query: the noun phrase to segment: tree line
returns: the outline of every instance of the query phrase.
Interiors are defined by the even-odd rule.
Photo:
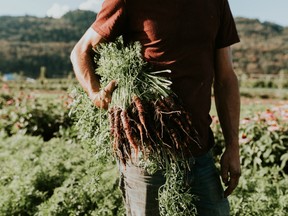
[[[42,18],[30,16],[24,16],[16,17],[4,16],[0,17],[0,71],[2,74],[7,73],[20,73],[33,78],[37,78],[41,67],[46,67],[46,77],[61,77],[65,76],[71,72],[72,68],[69,57],[71,50],[76,42],[95,19],[96,13],[89,11],[76,10],[67,13],[59,19],[49,18],[48,17]],[[233,46],[234,66],[238,74],[245,73],[245,74],[258,73],[277,74],[281,70],[288,70],[288,27],[284,27],[271,22],[261,22],[256,19],[250,19],[238,17],[235,19],[241,42]]]

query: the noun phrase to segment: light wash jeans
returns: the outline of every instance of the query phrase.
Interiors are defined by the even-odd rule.
[[[223,191],[218,172],[215,166],[211,152],[209,152],[202,156],[189,159],[191,169],[187,174],[187,182],[190,186],[193,194],[197,196],[199,200],[195,203],[199,216],[229,216],[229,209],[230,211],[228,200],[224,198]],[[120,165],[121,178],[120,181],[120,188],[123,194],[127,216],[155,216],[159,215],[158,204],[157,198],[158,198],[158,188],[165,183],[165,179],[161,171],[158,172],[153,175],[149,175],[142,169],[133,165],[128,164],[125,171]]]

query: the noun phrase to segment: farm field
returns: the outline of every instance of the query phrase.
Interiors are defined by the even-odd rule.
[[[81,143],[75,125],[74,119],[69,116],[69,105],[73,100],[67,93],[67,87],[48,89],[36,89],[27,91],[23,88],[11,87],[5,83],[1,83],[0,104],[0,167],[1,171],[0,184],[0,215],[57,215],[61,216],[70,215],[93,215],[106,216],[123,215],[122,199],[118,188],[117,169],[114,160],[102,162],[95,159],[95,149]],[[240,132],[242,175],[237,189],[229,198],[231,205],[231,215],[268,215],[288,215],[288,152],[288,100],[284,97],[273,98],[249,97],[242,96],[241,100],[242,106]],[[215,160],[218,161],[224,146],[220,127],[216,115],[214,104],[212,104],[212,111],[213,121],[212,128],[215,134],[216,145],[214,149]]]

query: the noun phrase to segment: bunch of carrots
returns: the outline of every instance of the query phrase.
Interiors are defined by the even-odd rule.
[[[109,109],[109,113],[110,131],[113,138],[113,150],[116,155],[121,161],[125,165],[128,159],[133,162],[133,155],[138,159],[138,152],[141,151],[142,155],[146,158],[151,154],[157,155],[160,160],[159,162],[163,163],[167,160],[172,161],[176,161],[180,158],[186,158],[191,152],[191,148],[199,144],[197,132],[193,127],[191,117],[184,109],[176,96],[172,96],[150,100],[142,99],[138,96],[134,95],[132,102],[125,110],[115,106]]]
[[[143,59],[141,52],[141,45],[137,42],[133,44],[125,45],[120,37],[115,43],[103,44],[95,50],[96,54],[95,61],[98,65],[95,73],[101,77],[101,83],[104,87],[112,80],[116,80],[118,85],[112,96],[112,100],[108,112],[110,127],[110,133],[113,138],[113,151],[118,159],[125,165],[128,160],[133,161],[133,157],[137,158],[140,151],[144,159],[152,155],[156,156],[158,163],[163,164],[181,159],[187,157],[195,145],[200,146],[197,133],[192,124],[193,120],[189,114],[183,107],[178,97],[174,94],[170,88],[171,82],[166,74],[171,72],[169,70],[157,71],[152,71],[151,67]]]

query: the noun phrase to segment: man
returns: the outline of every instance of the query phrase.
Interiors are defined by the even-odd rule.
[[[172,89],[182,100],[186,109],[190,112],[193,118],[193,122],[199,134],[202,148],[195,147],[191,160],[192,167],[191,172],[187,174],[188,181],[194,194],[198,196],[199,200],[196,204],[199,215],[229,215],[229,206],[227,198],[237,186],[240,175],[239,148],[238,135],[240,102],[237,78],[233,70],[230,45],[239,42],[235,24],[227,0],[109,0],[105,0],[95,22],[91,26],[75,46],[71,54],[71,58],[76,76],[80,83],[96,106],[107,109],[110,102],[112,93],[116,86],[116,81],[112,81],[106,86],[100,87],[99,79],[94,73],[94,66],[92,48],[103,42],[113,41],[116,37],[123,35],[125,41],[140,41],[143,47],[143,57],[157,69],[171,69]],[[122,189],[124,193],[127,215],[158,215],[157,189],[163,182],[163,176],[159,175],[149,176],[138,168],[129,165],[126,171],[122,171]],[[213,84],[217,110],[226,143],[226,147],[221,159],[221,178],[227,189],[223,191],[210,151],[214,144],[214,140],[210,127],[211,119],[209,115],[211,100],[211,88]]]

